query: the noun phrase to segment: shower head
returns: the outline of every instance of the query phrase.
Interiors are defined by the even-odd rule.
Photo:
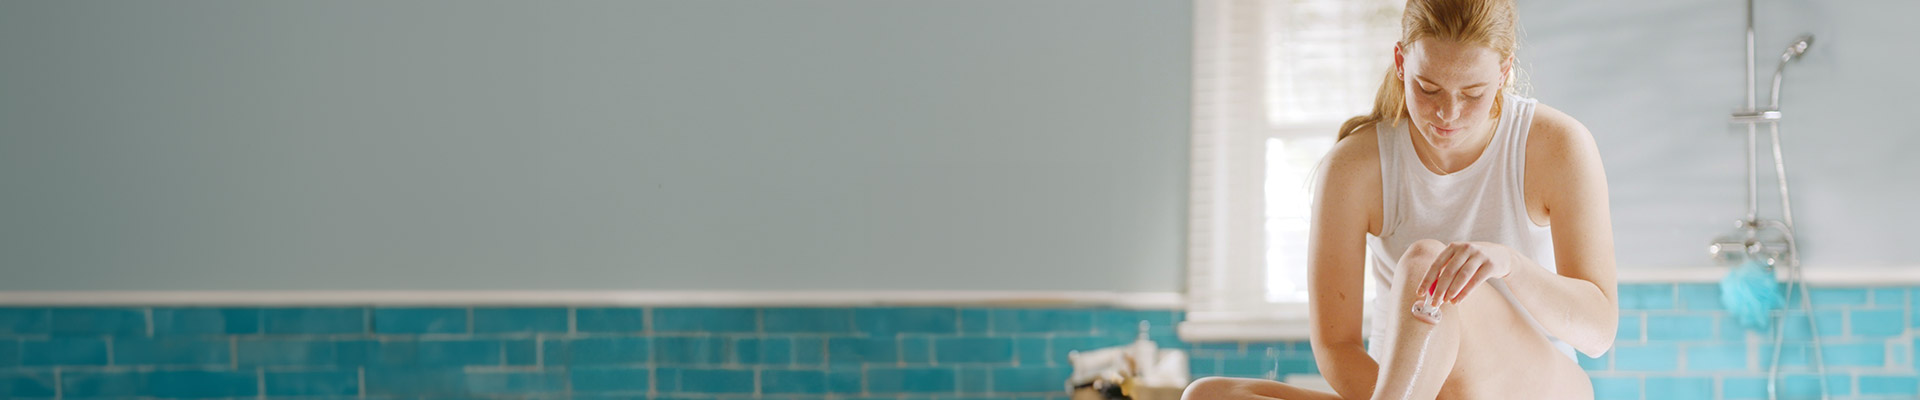
[[[1810,48],[1814,39],[1813,34],[1805,34],[1795,39],[1781,55],[1781,61],[1777,67],[1772,83],[1772,89],[1770,109],[1775,111],[1779,109],[1780,86],[1783,73],[1786,65],[1797,59],[1801,58]],[[1778,119],[1777,113],[1773,119]]]
[[[1806,34],[1797,38],[1787,48],[1782,54],[1781,59],[1783,63],[1790,62],[1803,56],[1813,43],[1814,36],[1810,34]]]

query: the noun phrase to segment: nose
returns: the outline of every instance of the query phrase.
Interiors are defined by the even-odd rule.
[[[1451,125],[1451,122],[1457,118],[1462,112],[1463,102],[1453,98],[1453,96],[1440,96],[1439,103],[1434,112],[1437,119],[1441,122]]]

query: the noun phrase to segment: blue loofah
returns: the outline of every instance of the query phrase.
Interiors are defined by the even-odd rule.
[[[1732,316],[1744,326],[1750,329],[1759,330],[1768,329],[1771,321],[1771,312],[1784,306],[1784,301],[1774,274],[1768,271],[1766,265],[1757,261],[1750,260],[1732,269],[1728,275],[1720,281],[1722,303]]]

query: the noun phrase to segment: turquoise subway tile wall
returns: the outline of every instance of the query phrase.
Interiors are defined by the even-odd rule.
[[[1621,321],[1614,349],[1598,358],[1578,357],[1594,380],[1598,399],[1767,399],[1768,371],[1775,362],[1771,332],[1743,328],[1720,307],[1718,285],[1701,283],[1655,284],[1639,283],[1620,285]],[[1811,314],[1799,311],[1800,296],[1789,296],[1790,310],[1782,313],[1783,335],[1778,361],[1783,378],[1776,389],[1781,399],[1819,398],[1823,379],[1829,396],[1838,399],[1913,399],[1920,390],[1920,377],[1913,362],[1913,308],[1908,287],[1818,287],[1808,290],[1815,309]],[[1818,334],[1827,374],[1821,377],[1814,366],[1813,337]]]
[[[914,307],[131,307],[0,307],[0,399],[152,398],[157,399],[990,399],[1067,399],[1068,352],[1126,344],[1136,337],[1140,320],[1149,321],[1148,337],[1163,347],[1189,351],[1193,377],[1220,376],[1275,379],[1319,373],[1307,341],[1185,343],[1174,332],[1183,311],[1097,308]],[[1622,284],[1622,313],[1615,347],[1599,358],[1579,357],[1579,364],[1590,372],[1599,399],[1764,399],[1774,352],[1765,333],[1742,329],[1720,308],[1715,284]],[[1816,398],[1821,388],[1842,399],[1909,399],[1920,395],[1920,370],[1914,359],[1914,306],[1909,287],[1824,287],[1812,292],[1818,329],[1808,329],[1806,313],[1788,312],[1778,363],[1782,366],[1781,398]],[[1828,374],[1820,376],[1813,367],[1812,337],[1818,334]]]

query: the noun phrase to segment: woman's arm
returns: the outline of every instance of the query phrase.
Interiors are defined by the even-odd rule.
[[[1341,397],[1351,399],[1371,398],[1380,367],[1365,350],[1362,331],[1366,236],[1372,223],[1370,208],[1379,211],[1381,186],[1376,139],[1369,129],[1335,143],[1315,178],[1309,240],[1309,264],[1311,345],[1322,374]]]
[[[1548,272],[1528,257],[1513,250],[1514,271],[1505,281],[1520,302],[1543,326],[1549,333],[1572,345],[1575,349],[1590,357],[1598,357],[1611,347],[1616,333],[1618,320],[1617,304],[1611,271],[1606,271],[1606,277],[1597,279],[1608,282],[1604,288],[1592,280],[1574,276],[1588,276],[1592,273],[1565,273],[1566,263],[1560,263],[1563,272],[1559,274]]]
[[[1528,179],[1528,184],[1538,184],[1549,216],[1558,275],[1539,267],[1538,262],[1513,250],[1513,271],[1505,281],[1520,302],[1549,332],[1590,357],[1597,357],[1611,347],[1616,333],[1618,317],[1614,251],[1605,175],[1595,142],[1585,127],[1565,114],[1542,105],[1537,109],[1527,151],[1528,174],[1543,174],[1536,179]]]

